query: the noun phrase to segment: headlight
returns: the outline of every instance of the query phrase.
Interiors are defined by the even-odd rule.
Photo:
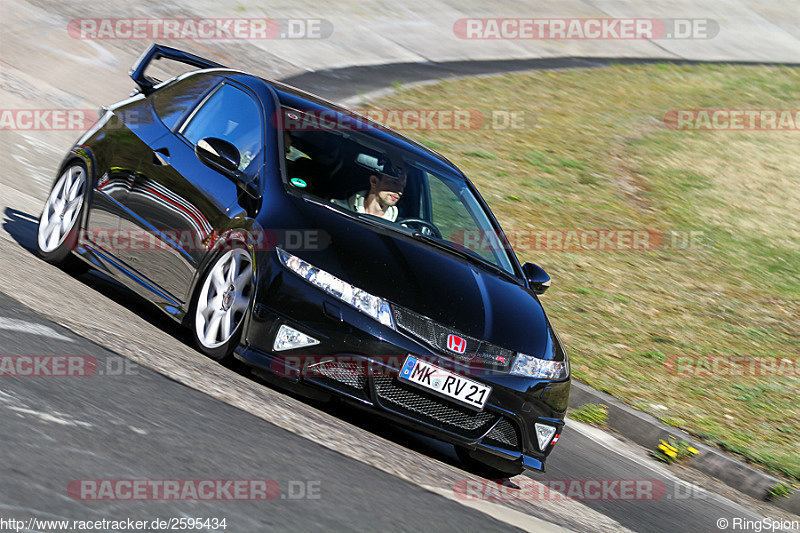
[[[353,286],[330,274],[279,248],[276,248],[280,261],[289,269],[313,285],[323,290],[327,293],[347,303],[363,313],[373,318],[383,324],[392,328],[395,327],[393,316],[389,303],[385,300]]]
[[[569,364],[567,360],[561,361],[551,361],[538,358],[523,354],[518,354],[511,370],[511,374],[542,379],[562,379],[569,376]]]

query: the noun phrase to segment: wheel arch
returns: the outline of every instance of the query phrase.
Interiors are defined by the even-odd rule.
[[[194,299],[200,284],[209,270],[221,255],[234,247],[239,247],[247,250],[250,255],[253,272],[253,284],[257,282],[259,274],[258,256],[262,251],[258,245],[260,241],[253,237],[254,233],[263,234],[263,231],[254,220],[250,219],[256,227],[248,228],[235,227],[225,230],[216,237],[211,248],[207,251],[195,272],[187,293],[183,321],[190,320]],[[249,308],[244,319],[246,323],[249,319]]]

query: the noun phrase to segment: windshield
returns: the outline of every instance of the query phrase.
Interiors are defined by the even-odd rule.
[[[410,232],[486,262],[510,274],[515,274],[512,262],[485,210],[463,178],[432,167],[409,153],[383,142],[364,132],[364,128],[350,123],[347,128],[339,121],[332,121],[333,113],[325,120],[293,109],[283,108],[284,130],[283,136],[287,187],[352,213],[357,213],[402,232]]]

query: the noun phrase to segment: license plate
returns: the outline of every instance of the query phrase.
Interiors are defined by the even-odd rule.
[[[412,356],[407,356],[399,375],[400,379],[474,409],[481,410],[484,406],[491,392],[491,387],[436,366]]]

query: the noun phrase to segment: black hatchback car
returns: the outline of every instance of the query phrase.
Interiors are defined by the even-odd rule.
[[[520,265],[491,211],[467,177],[444,157],[395,132],[300,90],[238,71],[175,49],[153,45],[130,70],[138,89],[130,98],[103,110],[98,122],[80,138],[63,162],[40,219],[37,242],[42,258],[63,266],[93,267],[108,273],[190,328],[200,351],[217,360],[236,357],[287,386],[323,391],[415,430],[455,444],[461,458],[494,474],[513,475],[527,469],[541,470],[562,429],[570,388],[568,358],[538,299],[551,283],[545,271],[530,263]],[[199,68],[162,83],[144,74],[151,62],[162,57]]]

